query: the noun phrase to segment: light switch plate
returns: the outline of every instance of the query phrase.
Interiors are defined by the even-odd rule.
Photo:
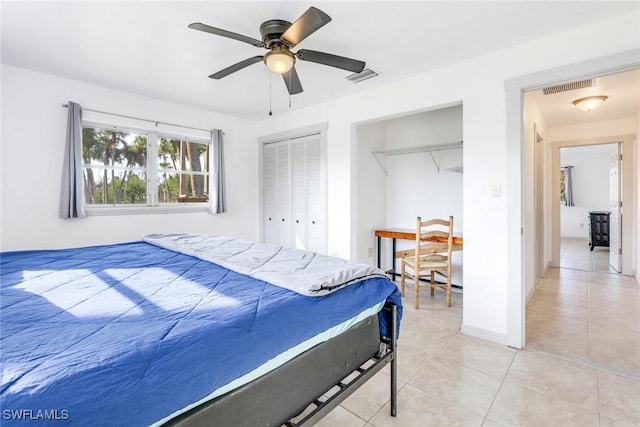
[[[499,183],[492,183],[491,188],[491,193],[492,197],[501,197],[501,184]]]

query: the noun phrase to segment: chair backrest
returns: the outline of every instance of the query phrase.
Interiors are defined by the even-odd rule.
[[[432,219],[423,221],[421,217],[417,217],[416,228],[416,235],[415,256],[418,257],[433,254],[446,254],[448,260],[450,258],[453,244],[453,216],[450,216],[448,220],[440,219]]]

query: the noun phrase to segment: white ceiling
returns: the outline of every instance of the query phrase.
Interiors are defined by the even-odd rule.
[[[554,126],[578,124],[590,122],[610,120],[621,118],[636,117],[640,107],[640,69],[621,73],[593,78],[593,85],[589,87],[546,95],[545,96],[542,89],[527,93],[536,105],[545,119],[547,126]],[[609,98],[599,107],[589,112],[582,111],[573,105],[574,100],[595,95],[604,95]]]
[[[381,73],[381,77],[354,84],[345,79],[349,72],[299,60],[296,65],[305,92],[291,98],[292,110],[323,102],[473,57],[638,9],[640,3],[636,1],[577,2],[451,1],[385,2],[381,1],[297,2],[265,1],[256,2],[186,1],[163,2],[149,1],[113,2],[22,2],[2,0],[1,59],[3,63],[148,96],[255,120],[265,119],[269,110],[269,73],[261,62],[220,80],[210,80],[208,75],[243,59],[262,54],[267,51],[241,42],[189,29],[187,24],[199,22],[260,39],[259,24],[270,19],[284,19],[292,22],[312,5],[324,10],[334,20],[299,44],[299,48],[323,51],[366,61],[367,66]],[[272,103],[274,115],[289,111],[289,98],[281,78],[274,75],[272,79]]]

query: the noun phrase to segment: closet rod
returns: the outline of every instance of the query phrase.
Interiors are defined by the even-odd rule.
[[[392,155],[410,154],[422,152],[427,152],[438,151],[462,148],[463,141],[457,141],[453,142],[439,144],[427,145],[412,147],[395,149],[385,150],[380,150],[372,151],[373,154]]]
[[[388,172],[384,166],[378,155],[394,155],[411,154],[423,152],[429,152],[439,174],[440,172],[440,167],[433,156],[432,151],[438,151],[456,149],[462,149],[463,140],[452,142],[446,143],[429,145],[387,150],[376,150],[371,152],[380,166],[383,170],[386,176],[388,176]]]
[[[157,126],[158,124],[162,124],[177,127],[207,132],[212,132],[212,129],[205,129],[188,126],[181,125],[167,122],[153,120],[137,117],[120,114],[91,109],[80,106],[81,110],[103,114],[115,116],[137,120],[144,121],[151,123],[153,123]],[[68,108],[68,104],[61,104],[63,108]]]

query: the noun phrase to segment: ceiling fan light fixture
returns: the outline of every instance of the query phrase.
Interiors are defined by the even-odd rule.
[[[290,70],[293,66],[295,62],[295,58],[293,54],[283,49],[275,49],[265,54],[264,61],[269,69],[274,72],[278,74],[283,74]]]
[[[588,112],[600,106],[608,97],[606,96],[588,96],[590,97],[581,98],[573,101],[573,105],[582,110]]]

